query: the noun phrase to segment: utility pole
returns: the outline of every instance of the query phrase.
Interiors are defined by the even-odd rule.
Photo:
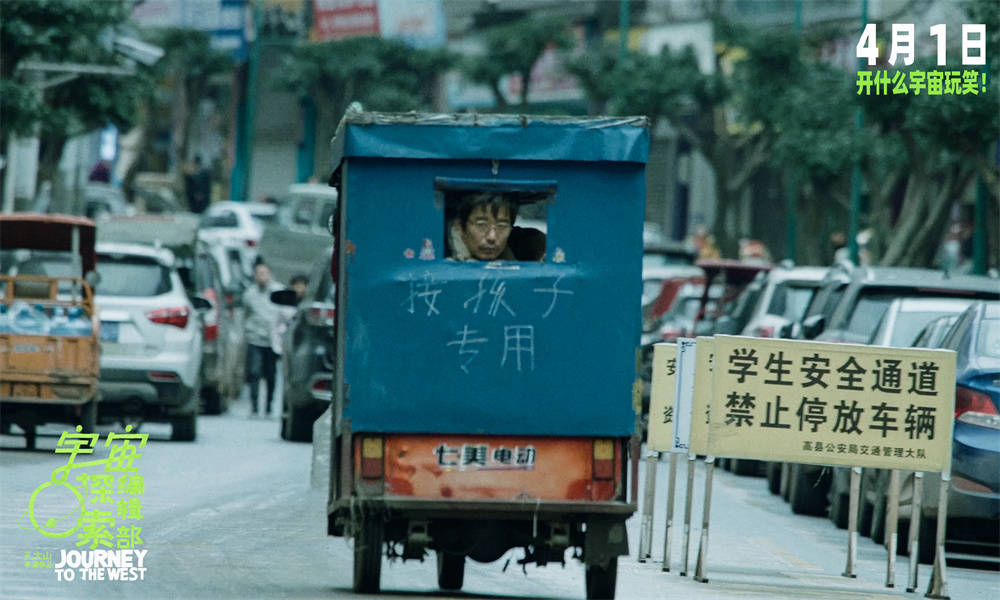
[[[849,256],[852,263],[859,264],[859,249],[857,239],[859,231],[859,219],[862,178],[860,158],[855,156],[852,172],[848,235],[848,244]],[[859,135],[864,127],[864,118],[863,109],[859,106],[856,110],[856,122],[855,127],[856,131]],[[862,0],[861,7],[861,32],[865,27],[867,22],[868,8],[868,0]],[[865,68],[864,59],[859,57],[858,62],[859,69]]]
[[[799,178],[798,169],[792,165],[787,172],[786,187],[786,249],[785,254],[786,258],[794,262],[796,258],[797,234],[797,207]],[[802,0],[795,0],[794,11],[794,29],[798,52],[802,26]]]
[[[252,172],[252,152],[254,133],[257,92],[257,83],[262,39],[260,27],[261,19],[259,3],[254,2],[252,6],[252,36],[249,49],[245,93],[238,109],[238,115],[235,156],[235,163],[231,174],[230,191],[231,200],[247,202]]]
[[[619,23],[619,59],[624,60],[628,54],[628,41],[630,13],[629,0],[620,0]]]

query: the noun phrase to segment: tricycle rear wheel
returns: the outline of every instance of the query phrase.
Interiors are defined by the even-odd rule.
[[[363,520],[354,538],[354,566],[353,591],[360,593],[378,593],[380,589],[380,579],[384,533],[384,523],[377,517],[370,517]]]
[[[588,600],[613,600],[615,596],[617,573],[618,559],[614,556],[606,565],[594,564],[587,564],[585,569],[586,587],[586,596]]]
[[[453,554],[438,550],[437,553],[437,561],[438,583],[440,589],[453,591],[460,590],[464,582],[464,576],[465,556],[460,554]]]

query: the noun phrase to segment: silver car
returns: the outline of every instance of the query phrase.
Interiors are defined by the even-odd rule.
[[[195,440],[201,384],[199,378],[202,357],[203,327],[199,312],[210,309],[208,301],[200,297],[189,299],[174,263],[174,256],[169,250],[137,244],[104,242],[97,244],[99,283],[95,300],[99,308],[101,349],[100,366],[101,420],[129,422],[142,421],[167,422],[172,425],[171,439],[186,441]]]

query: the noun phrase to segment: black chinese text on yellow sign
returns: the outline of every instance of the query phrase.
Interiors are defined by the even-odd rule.
[[[953,351],[763,339],[720,335],[714,340],[714,368],[709,381],[696,377],[695,414],[699,414],[699,403],[710,397],[707,453],[719,456],[833,465],[887,468],[940,472],[949,470],[952,437],[956,359]],[[702,363],[702,348],[699,342],[698,359]],[[703,392],[707,384],[711,389],[710,395]],[[692,428],[692,451],[696,434]]]

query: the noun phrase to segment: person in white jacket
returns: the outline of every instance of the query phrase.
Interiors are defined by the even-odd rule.
[[[273,337],[279,315],[278,306],[271,302],[270,294],[283,288],[272,280],[270,268],[264,262],[258,262],[254,269],[254,284],[248,287],[243,296],[242,303],[245,310],[245,334],[247,343],[246,366],[247,383],[250,387],[251,415],[258,415],[259,397],[259,382],[262,377],[266,384],[266,414],[270,415],[273,402],[275,383],[275,368],[277,356],[273,348]]]

